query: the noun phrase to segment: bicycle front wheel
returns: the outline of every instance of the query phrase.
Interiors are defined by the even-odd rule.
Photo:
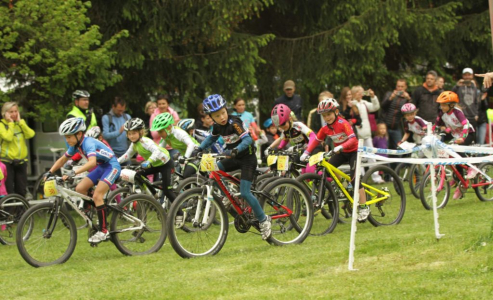
[[[18,194],[11,194],[0,199],[0,244],[9,245],[15,245],[15,240],[16,230],[18,223],[24,212],[29,209],[29,204],[27,200],[22,196]]]
[[[368,217],[368,219],[373,226],[381,226],[398,224],[402,219],[405,211],[406,203],[406,194],[402,182],[397,174],[393,170],[386,166],[382,165],[377,165],[366,172],[362,180],[365,183],[371,187],[365,187],[367,202],[370,202],[371,213]],[[371,175],[376,172],[380,175],[377,182],[374,182]]]
[[[409,171],[409,183],[410,189],[412,193],[415,197],[419,199],[420,198],[419,191],[423,178],[423,176],[426,172],[426,167],[423,165],[413,164],[415,165],[412,165]]]
[[[446,178],[442,179],[441,180],[442,172],[445,172],[445,168],[442,166],[435,169],[435,186],[437,202],[437,209],[443,208],[447,205],[450,195],[450,187],[449,183]],[[430,210],[433,208],[433,195],[431,187],[431,175],[428,171],[423,177],[420,189],[420,199],[422,204],[425,209]]]
[[[56,210],[53,203],[43,203],[32,207],[24,213],[18,224],[16,234],[16,243],[20,254],[27,263],[34,267],[41,267],[64,263],[70,258],[74,251],[77,241],[77,230],[74,220],[64,208],[58,211],[58,217],[56,217]]]
[[[222,248],[226,241],[228,233],[228,218],[227,213],[221,201],[220,202],[214,194],[214,201],[207,200],[207,196],[204,188],[200,187],[187,190],[178,196],[174,201],[169,211],[168,216],[167,224],[169,239],[170,243],[177,254],[184,258],[190,258],[217,254]],[[214,217],[217,222],[217,224],[210,222]]]
[[[166,227],[166,217],[163,209],[159,203],[151,196],[142,194],[136,194],[127,197],[119,204],[117,208],[113,208],[110,231],[112,239],[115,245],[120,252],[125,255],[143,255],[157,252],[163,245],[167,236]]]
[[[474,180],[474,184],[479,184],[474,189],[477,196],[481,201],[493,201],[493,188],[491,188],[491,183],[486,185],[489,181],[482,173],[478,173]],[[493,178],[493,162],[487,162],[482,164],[478,167],[481,171],[491,178]]]
[[[260,203],[264,210],[265,214],[271,216],[272,220],[272,234],[268,241],[271,244],[276,245],[299,244],[303,242],[309,234],[313,224],[313,205],[308,192],[302,184],[293,179],[287,178],[281,178],[264,187],[264,194],[260,200]]]

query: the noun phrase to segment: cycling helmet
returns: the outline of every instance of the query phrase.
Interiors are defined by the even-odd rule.
[[[317,109],[317,113],[320,114],[327,112],[334,111],[337,109],[338,109],[338,105],[336,105],[337,101],[332,98],[324,98],[318,105]]]
[[[216,112],[225,107],[226,107],[226,102],[221,95],[217,94],[216,94],[208,96],[206,99],[203,100],[203,105],[204,113],[209,114]]]
[[[264,128],[268,128],[273,125],[272,119],[270,118],[266,120],[263,124]]]
[[[459,99],[457,94],[451,91],[443,91],[438,97],[436,101],[438,103],[459,103]]]
[[[417,110],[416,106],[412,103],[406,103],[401,107],[401,111],[403,114],[407,114],[415,112]]]
[[[170,113],[166,112],[167,113],[162,113],[156,116],[153,121],[151,131],[159,131],[163,129],[165,129],[167,134],[168,133],[167,129],[169,126],[174,124],[174,119],[172,115]]]
[[[85,121],[81,118],[70,118],[62,122],[62,123],[59,128],[59,133],[61,136],[72,135],[76,134],[78,132],[85,131],[86,129]]]
[[[290,116],[291,110],[287,105],[283,104],[277,104],[273,109],[271,113],[271,117],[272,121],[276,127],[280,127],[279,126],[284,124],[288,121]]]
[[[72,95],[73,100],[75,100],[81,98],[89,98],[90,96],[89,92],[88,92],[85,90],[77,90],[73,92]]]
[[[195,121],[194,119],[189,118],[187,119],[183,119],[179,121],[177,125],[182,129],[188,132],[189,130],[194,129]]]
[[[136,130],[140,130],[145,128],[145,124],[143,120],[139,118],[132,118],[130,119],[124,123],[124,129],[125,131]]]
[[[97,139],[101,134],[101,130],[99,126],[95,126],[86,131],[85,136],[90,137],[96,138]]]

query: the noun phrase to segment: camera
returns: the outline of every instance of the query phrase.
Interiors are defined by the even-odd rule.
[[[398,97],[402,95],[403,93],[403,91],[398,91],[396,94]]]

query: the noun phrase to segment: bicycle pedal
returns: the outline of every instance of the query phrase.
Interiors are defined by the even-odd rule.
[[[96,248],[97,247],[99,243],[90,243],[90,245],[92,248]]]
[[[357,220],[359,224],[360,223],[365,223],[367,220],[366,219],[364,220],[359,221],[361,220]]]

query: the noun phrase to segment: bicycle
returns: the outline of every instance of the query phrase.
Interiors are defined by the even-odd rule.
[[[19,221],[23,213],[28,210],[30,206],[28,201],[22,196],[18,194],[10,194],[0,199],[0,244],[7,245],[15,245],[15,232]]]
[[[404,215],[406,204],[406,194],[402,182],[397,174],[393,170],[386,166],[382,165],[378,165],[369,169],[362,178],[361,183],[365,191],[367,198],[366,204],[371,208],[374,207],[368,217],[368,221],[374,226],[381,226],[392,225],[400,223]],[[321,152],[315,155],[310,158],[310,164],[313,165],[317,164],[317,173],[308,175],[305,174],[299,177],[310,190],[312,199],[316,200],[314,205],[325,214],[327,209],[324,206],[325,203],[338,201],[340,211],[339,216],[348,221],[352,216],[352,206],[354,202],[352,195],[353,192],[358,192],[358,188],[352,187],[350,176],[329,163],[328,159],[333,155],[332,151],[325,153]],[[384,183],[374,182],[371,176],[374,172],[378,172],[380,177],[384,179]],[[332,178],[332,185],[328,182],[327,178]],[[333,183],[337,189],[338,190],[334,190]]]
[[[64,205],[65,202],[79,215],[86,220],[89,228],[87,236],[92,236],[98,229],[96,224],[91,219],[77,204],[77,199],[81,198],[94,206],[92,199],[88,196],[76,192],[64,187],[64,183],[61,177],[54,176],[47,179],[45,183],[45,194],[53,201],[32,206],[22,216],[18,224],[16,232],[16,242],[19,252],[24,260],[33,267],[42,267],[66,262],[74,252],[77,241],[77,232],[75,223],[73,218]],[[163,245],[166,238],[166,218],[162,208],[151,196],[138,194],[127,197],[117,206],[111,205],[107,206],[112,213],[110,225],[110,239],[121,253],[125,255],[143,255],[158,251]],[[98,244],[89,244],[94,248]]]
[[[259,221],[255,219],[252,208],[248,204],[240,195],[240,180],[217,168],[216,159],[226,158],[226,156],[214,154],[202,155],[201,165],[204,171],[209,171],[209,179],[200,187],[189,189],[178,196],[173,203],[169,211],[167,221],[169,241],[176,253],[184,258],[190,258],[217,254],[225,244],[229,229],[228,222],[228,214],[221,198],[225,197],[230,203],[228,212],[234,216],[234,226],[239,233],[246,233],[253,227],[259,231]],[[303,242],[309,234],[313,220],[313,206],[305,188],[293,179],[283,178],[265,187],[263,191],[252,190],[266,214],[272,218],[272,234],[267,240],[270,244],[277,245],[298,244]],[[174,224],[178,214],[183,220],[184,224]],[[221,192],[221,196],[214,192],[218,185]],[[211,224],[212,217],[218,221],[218,225]]]

